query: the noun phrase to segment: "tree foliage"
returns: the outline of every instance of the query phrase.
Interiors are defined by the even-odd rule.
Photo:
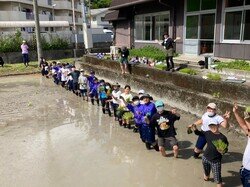
[[[112,1],[113,0],[92,0],[92,4],[91,2],[92,5],[91,8],[94,9],[101,8],[105,8],[109,7]]]

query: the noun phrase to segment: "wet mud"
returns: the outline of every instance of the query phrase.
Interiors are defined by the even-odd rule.
[[[174,160],[170,150],[166,151],[169,156],[165,158],[153,150],[146,150],[138,135],[127,129],[122,128],[114,120],[101,112],[101,107],[94,106],[60,87],[53,84],[51,80],[43,78],[38,75],[6,77],[0,78],[0,186],[51,187],[77,186],[132,187],[164,186],[179,187],[205,187],[216,186],[211,182],[204,182],[203,178],[201,160],[192,158],[192,151],[196,139],[195,135],[186,133],[186,126],[197,119],[190,114],[182,113],[182,118],[176,124],[180,149],[180,158]],[[238,171],[241,165],[242,155],[246,142],[246,138],[230,132],[224,132],[228,137],[230,145],[229,152],[223,157],[222,175],[225,186],[232,187],[241,186]]]

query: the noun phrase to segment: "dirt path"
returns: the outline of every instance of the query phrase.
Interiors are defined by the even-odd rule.
[[[186,125],[195,121],[195,117],[188,114],[182,114],[181,120],[176,123],[177,131],[181,149],[180,158],[176,159],[170,157],[164,158],[158,153],[152,150],[148,151],[140,141],[138,134],[118,126],[112,118],[102,114],[101,108],[83,101],[60,87],[53,84],[51,80],[42,78],[38,75],[6,77],[0,79],[0,186],[7,187],[18,186],[31,187],[84,186],[131,187],[136,186],[145,187],[149,186],[194,187],[205,187],[216,186],[210,182],[204,182],[202,178],[202,171],[201,160],[194,160],[191,156],[196,136],[186,134]],[[229,132],[230,152],[223,158],[222,174],[225,186],[232,187],[240,186],[238,171],[241,165],[242,155],[246,141],[245,137],[239,137]]]

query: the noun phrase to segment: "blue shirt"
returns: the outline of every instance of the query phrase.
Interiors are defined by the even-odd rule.
[[[141,106],[143,105],[139,104],[135,106],[131,105],[133,104],[128,104],[127,107],[134,115],[134,119],[136,124],[142,124],[141,117]]]
[[[146,104],[142,104],[140,108],[141,112],[141,120],[143,124],[146,124],[145,117],[146,117],[150,120],[152,117],[157,111],[155,106],[154,103],[150,102]]]

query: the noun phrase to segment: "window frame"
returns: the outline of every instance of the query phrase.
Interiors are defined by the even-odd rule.
[[[185,0],[184,18],[184,25],[183,32],[184,44],[185,46],[186,41],[193,41],[198,42],[197,52],[196,53],[200,55],[199,48],[200,50],[200,42],[203,41],[213,41],[214,43],[213,48],[213,52],[214,54],[215,44],[216,30],[216,26],[217,8],[217,1],[219,0],[216,1],[216,5],[215,9],[201,10],[202,2],[201,0],[200,3],[200,9],[199,11],[187,12],[187,1],[189,0]],[[215,15],[214,20],[214,39],[201,39],[201,16],[208,14],[213,14]],[[187,16],[198,16],[198,38],[194,39],[185,38],[187,37],[187,26],[186,28],[187,20]]]
[[[143,22],[142,27],[143,25],[143,29],[142,34],[144,39],[145,29],[145,23],[144,19],[146,16],[150,16],[152,21],[152,17],[155,16],[164,15],[168,15],[169,17],[168,25],[170,26],[170,11],[162,11],[160,12],[156,12],[152,13],[142,14],[135,15],[134,21],[134,36],[136,36],[136,31],[135,27],[136,28],[135,24],[137,15],[138,16],[142,16],[143,18]],[[152,38],[152,29],[155,29],[153,28],[152,27],[152,22],[149,24],[151,25],[150,36],[150,40],[141,39],[143,40],[141,40],[135,39],[135,42],[144,43],[155,43],[154,39],[153,41]]]
[[[245,24],[245,20],[246,10],[250,10],[250,5],[245,5],[245,2],[247,1],[244,0],[243,6],[231,7],[226,8],[225,5],[225,1],[227,0],[223,0],[222,15],[222,16],[221,37],[220,39],[221,43],[230,44],[228,43],[241,44],[250,44],[250,40],[244,40]],[[240,11],[242,12],[241,21],[240,32],[240,36],[238,40],[226,39],[225,38],[225,29],[226,13],[231,12],[238,12]]]

